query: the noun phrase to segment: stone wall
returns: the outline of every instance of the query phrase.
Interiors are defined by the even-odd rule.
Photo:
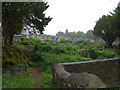
[[[111,59],[107,59],[99,60],[90,61],[80,62],[64,63],[58,64],[61,65],[64,67],[65,71],[71,73],[69,74],[74,73],[88,73],[93,74],[97,76],[104,82],[107,87],[111,87],[115,85],[120,84],[120,76],[119,78],[120,74],[120,58],[115,58]],[[62,80],[61,79],[58,74],[57,72],[56,74],[56,70],[53,64],[53,79],[58,86],[60,85],[61,81],[65,81],[64,82],[66,81]],[[59,79],[60,81],[58,81]]]

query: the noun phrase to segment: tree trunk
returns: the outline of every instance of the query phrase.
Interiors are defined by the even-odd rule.
[[[3,45],[6,47],[12,47],[12,45],[14,34],[13,29],[9,29],[11,30],[7,30],[2,32],[3,38],[3,42],[4,40]]]
[[[112,45],[113,41],[108,42],[108,40],[106,43],[108,48],[112,48]]]

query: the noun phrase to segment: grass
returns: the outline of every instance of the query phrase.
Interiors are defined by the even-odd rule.
[[[40,82],[40,87],[43,88],[53,88],[52,81],[51,82],[52,78],[52,74],[51,73],[43,72],[41,73]]]
[[[110,50],[103,48],[104,46],[104,44],[93,44],[85,45],[83,42],[82,44],[80,43],[77,47],[76,45],[72,43],[68,43],[64,44],[65,43],[54,44],[50,42],[41,42],[38,40],[26,39],[25,41],[19,42],[14,43],[14,46],[17,48],[13,49],[13,48],[9,50],[9,52],[4,51],[3,54],[4,61],[4,65],[7,65],[5,64],[10,62],[9,61],[14,64],[23,65],[27,66],[29,67],[26,73],[26,74],[21,75],[17,76],[9,75],[3,75],[3,79],[2,84],[3,88],[34,88],[34,84],[38,82],[41,84],[39,84],[41,88],[55,88],[52,84],[52,74],[50,65],[52,64],[61,63],[74,62],[85,61],[89,61],[94,59],[83,57],[81,57],[80,53],[79,53],[81,49],[95,49],[96,54],[98,55],[97,59],[101,59],[110,58],[120,57],[120,55],[117,54],[113,51],[115,50]],[[36,67],[40,67],[42,71],[41,70],[40,77],[41,78],[37,79],[38,80],[29,77],[29,73],[31,72],[31,68],[29,66],[30,64],[33,68]],[[35,48],[36,45],[36,50]],[[6,50],[8,49],[3,49]],[[37,63],[35,62],[38,61]],[[85,73],[87,72],[82,72]],[[34,61],[31,61],[32,60]]]
[[[54,86],[52,84],[52,76],[51,67],[49,66],[48,65],[45,69],[44,67],[40,74],[40,78],[37,79],[37,80],[33,78],[30,78],[29,76],[30,72],[29,74],[30,70],[27,74],[27,71],[26,74],[20,75],[16,75],[12,76],[14,75],[9,75],[7,74],[3,75],[2,83],[2,87],[5,88],[34,88],[34,85],[38,82],[39,82],[39,86],[42,88],[54,88]]]
[[[51,66],[49,65],[45,66],[44,62],[40,62],[36,63],[37,64],[33,67],[39,67],[41,70],[40,77],[41,78],[37,79],[37,82],[41,83],[38,85],[42,88],[55,88],[53,84],[52,83],[52,75]]]
[[[7,75],[3,75],[2,83],[2,87],[5,88],[33,88],[34,83],[36,82],[35,79],[33,79],[24,74],[24,75],[15,76]]]

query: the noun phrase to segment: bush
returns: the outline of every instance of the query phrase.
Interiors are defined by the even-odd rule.
[[[92,60],[90,58],[80,57],[79,55],[75,55],[63,54],[47,53],[44,53],[43,56],[44,61],[46,65],[54,64],[59,63],[65,63],[70,62],[74,62],[79,61],[77,62],[82,61],[87,61]]]
[[[101,43],[91,43],[89,47],[90,49],[101,50],[105,49],[106,45],[107,44]]]
[[[72,43],[72,41],[68,40],[61,40],[60,43],[65,43],[63,44]]]
[[[102,59],[113,58],[120,56],[114,52],[114,51],[110,49],[106,49],[101,51],[96,51],[98,58],[98,59]]]
[[[52,46],[52,52],[58,54],[65,54],[74,55],[78,54],[78,50],[77,46],[73,45],[70,45],[60,44],[56,46]]]
[[[97,58],[97,56],[94,50],[90,49],[83,49],[80,51],[80,55],[83,57],[85,57],[95,59]]]
[[[76,44],[78,46],[80,47],[78,48],[84,48],[88,47],[89,44],[90,43],[83,40],[79,40],[81,41],[76,41],[75,45]]]
[[[89,51],[88,49],[89,57],[89,58],[96,59],[97,57],[97,56],[94,50],[90,49]]]
[[[32,52],[32,56],[31,57],[33,61],[43,61],[42,57],[42,53],[39,51],[35,51],[37,52]]]
[[[26,50],[18,48],[18,47],[9,48],[9,49],[5,47],[3,47],[2,56],[2,62],[3,66],[2,64],[3,68],[6,68],[13,65],[28,65],[30,62],[30,57],[28,57],[29,55],[27,54],[29,54]]]

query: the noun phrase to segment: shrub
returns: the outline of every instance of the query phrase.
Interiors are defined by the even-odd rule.
[[[3,47],[2,60],[2,64],[4,65],[1,65],[5,68],[11,66],[12,65],[16,65],[14,64],[19,65],[28,65],[30,62],[30,58],[28,57],[29,55],[27,54],[30,54],[26,51],[22,49],[14,47],[12,48],[8,48],[10,49]]]
[[[42,53],[39,51],[35,51],[37,52],[32,52],[32,56],[31,57],[33,61],[43,61],[42,57]]]
[[[72,43],[72,41],[68,40],[61,40],[60,43],[65,43],[63,44]]]
[[[88,50],[86,49],[81,49],[80,51],[80,55],[83,57],[88,57]]]
[[[90,58],[80,57],[79,55],[75,55],[63,54],[47,53],[44,53],[43,56],[44,61],[46,65],[58,63],[63,63],[70,62],[74,62],[79,61],[77,62],[82,61],[87,61],[92,60]]]
[[[83,40],[79,40],[81,41],[76,41],[76,45],[80,47],[78,48],[84,48],[88,47],[89,44],[90,43]]]
[[[99,59],[100,59],[113,58],[118,57],[118,53],[117,55],[113,50],[109,49],[106,49],[101,51],[96,51],[98,58]]]
[[[97,56],[94,50],[91,49],[89,50],[88,51],[89,58],[96,59],[97,57]]]
[[[66,53],[66,50],[64,49],[64,45],[57,45],[59,46],[55,46],[52,48],[52,52],[58,54],[62,53]]]
[[[89,48],[98,50],[102,50],[105,49],[106,45],[107,44],[101,43],[91,43],[89,47]]]
[[[83,58],[84,57],[95,59],[97,58],[97,56],[94,50],[90,49],[81,49],[80,54]]]

